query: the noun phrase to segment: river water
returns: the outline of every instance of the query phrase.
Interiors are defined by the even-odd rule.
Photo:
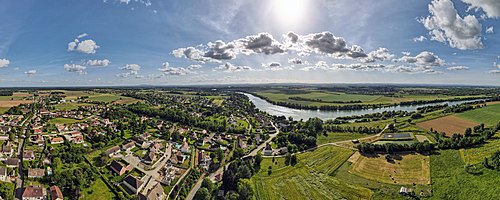
[[[324,120],[329,119],[334,119],[338,117],[348,116],[369,114],[387,111],[397,111],[402,110],[410,112],[415,111],[420,107],[428,106],[433,105],[439,105],[448,104],[449,106],[456,105],[467,102],[479,101],[477,100],[449,101],[437,103],[432,103],[417,105],[393,106],[373,109],[355,110],[307,110],[290,108],[272,104],[263,99],[248,93],[241,93],[248,97],[258,109],[266,112],[272,115],[280,116],[293,117],[294,120],[306,119],[317,117]]]

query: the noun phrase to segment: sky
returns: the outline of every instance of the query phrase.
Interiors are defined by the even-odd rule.
[[[500,85],[500,0],[378,0],[208,0],[45,0],[0,0],[0,87],[25,86],[110,86],[133,85],[185,85],[263,83],[389,83],[434,84]]]

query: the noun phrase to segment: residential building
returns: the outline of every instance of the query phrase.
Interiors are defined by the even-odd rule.
[[[123,175],[128,170],[129,166],[124,166],[120,163],[115,160],[113,160],[109,166],[111,170],[119,176]]]
[[[46,200],[46,189],[39,186],[27,186],[29,187],[25,187],[22,196],[22,200]]]
[[[28,171],[28,178],[40,178],[44,176],[45,175],[45,171],[44,169],[34,168],[29,168]]]
[[[118,146],[114,146],[105,151],[105,154],[111,157],[112,156],[120,152],[120,147]]]
[[[50,187],[50,192],[51,200],[63,200],[64,198],[62,193],[59,187],[55,185]]]
[[[144,182],[133,176],[129,175],[125,177],[123,181],[123,184],[135,194],[139,194],[138,193],[142,188],[144,184]]]

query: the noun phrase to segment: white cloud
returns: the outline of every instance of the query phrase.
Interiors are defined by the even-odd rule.
[[[265,70],[269,70],[276,71],[288,69],[287,70],[293,69],[293,67],[291,66],[283,66],[278,62],[272,62],[268,63],[265,63],[261,65]]]
[[[202,68],[202,66],[200,65],[190,65],[186,68],[189,70],[194,70]]]
[[[64,70],[68,71],[69,72],[74,72],[80,74],[86,74],[86,72],[84,71],[86,68],[86,67],[81,65],[75,64],[65,64],[64,66]]]
[[[247,71],[254,70],[251,67],[247,66],[236,66],[228,62],[226,62],[226,63],[219,66],[213,69],[217,70],[221,70],[227,72],[234,72],[243,71]]]
[[[107,59],[99,60],[95,59],[97,60],[89,60],[85,63],[88,65],[95,66],[101,66],[105,67],[109,65],[112,62]]]
[[[374,62],[377,60],[381,61],[385,61],[393,59],[396,56],[392,54],[391,54],[387,48],[380,48],[376,50],[369,53],[368,54],[366,58],[361,59],[361,61],[366,62]]]
[[[260,34],[248,36],[244,38],[237,40],[237,44],[242,47],[241,52],[248,55],[248,54],[257,53],[263,53],[267,55],[272,54],[280,53],[284,53],[286,49],[285,48],[281,43],[274,39],[272,35],[268,33],[258,33]]]
[[[141,66],[137,64],[127,64],[120,69],[125,70],[126,70],[130,72],[132,74],[137,74],[138,72],[139,70],[140,72]]]
[[[500,74],[500,70],[490,70],[489,73],[494,74]]]
[[[434,55],[434,53],[426,51],[423,51],[416,56],[414,57],[409,54],[406,54],[402,57],[397,59],[393,59],[394,62],[403,62],[411,64],[414,64],[418,66],[443,66],[446,62],[438,57],[439,56]]]
[[[413,38],[413,41],[416,42],[423,42],[423,41],[428,39],[424,36],[421,36]]]
[[[27,74],[29,76],[35,75],[37,72],[37,70],[29,70],[24,73]]]
[[[10,63],[10,61],[6,59],[0,59],[0,68],[7,67]]]
[[[494,33],[494,27],[492,26],[489,27],[488,26],[485,32],[490,34]]]
[[[468,15],[462,18],[454,7],[452,0],[433,0],[429,6],[430,15],[419,20],[429,32],[430,39],[444,43],[446,43],[452,47],[463,50],[474,49],[479,49],[483,47],[481,39],[481,25],[476,17],[472,15]]]
[[[462,70],[469,70],[469,67],[465,66],[451,66],[453,67],[449,67],[446,69],[455,71]]]
[[[319,61],[315,64],[310,66],[307,66],[300,69],[304,71],[323,70],[327,70],[331,69],[325,61]]]
[[[169,63],[167,62],[166,62],[162,64],[163,66],[164,67],[157,69],[161,71],[162,71],[164,75],[177,75],[175,76],[183,75],[187,75],[185,74],[190,73],[190,71],[182,67],[170,67]]]
[[[213,59],[209,57],[205,57],[205,53],[201,50],[197,49],[193,47],[189,47],[185,48],[180,48],[172,51],[172,53],[175,57],[179,58],[183,57],[192,60],[197,61],[202,63],[207,62],[220,62],[219,60]]]
[[[129,4],[130,0],[119,0],[120,3]]]
[[[469,9],[482,9],[485,13],[488,18],[500,18],[500,1],[496,0],[462,0],[463,2],[468,4],[470,5]]]
[[[88,36],[88,34],[86,33],[84,33],[77,36],[78,39]]]
[[[101,47],[97,45],[95,41],[88,39],[89,40],[80,41],[77,39],[73,39],[75,40],[69,43],[68,42],[68,46],[67,50],[70,51],[77,51],[82,53],[91,54],[95,54],[97,49]]]

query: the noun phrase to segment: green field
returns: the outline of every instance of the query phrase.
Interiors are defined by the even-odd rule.
[[[344,141],[356,139],[371,136],[368,134],[353,133],[337,132],[330,132],[326,135],[328,136],[324,136],[323,134],[317,136],[317,144],[320,145],[322,144],[335,142]]]
[[[380,140],[373,143],[376,144],[382,145],[387,143],[398,144],[402,145],[405,144],[409,145],[418,142],[414,140]]]
[[[86,106],[91,105],[93,104],[84,103],[80,103],[64,102],[66,103],[62,103],[55,105],[54,104],[54,109],[58,110],[62,110],[66,111],[78,109],[81,106]]]
[[[459,117],[479,123],[483,123],[487,125],[488,126],[493,126],[500,122],[500,104],[496,103],[498,104],[493,104],[477,109],[472,110],[457,114]]]
[[[462,149],[460,150],[461,156],[463,160],[465,163],[474,164],[481,163],[484,159],[486,157],[490,157],[494,153],[498,151],[500,151],[500,133],[497,133],[493,138],[485,142],[487,143],[478,147],[466,149]]]
[[[108,103],[113,102],[119,100],[125,100],[132,99],[134,98],[122,96],[117,94],[96,94],[94,95],[89,96],[88,100],[100,102],[104,102]]]
[[[500,184],[500,171],[486,169],[480,164],[476,165],[478,173],[474,174],[469,174],[465,172],[464,167],[465,164],[462,160],[458,150],[446,150],[437,152],[431,156],[431,176],[433,191],[433,195],[430,199],[498,199],[498,195],[500,194],[500,187],[497,186]]]
[[[88,188],[85,188],[82,192],[83,200],[105,200],[112,199],[116,196],[113,193],[104,182],[101,178],[97,178],[95,182]]]
[[[4,107],[0,107],[0,114],[3,114],[11,108]]]
[[[339,167],[349,158],[353,151],[333,146],[322,147],[314,151],[298,155],[298,164],[294,166],[284,166],[284,158],[276,158],[277,164],[273,163],[271,158],[265,158],[262,163],[260,172],[251,178],[254,185],[256,199],[368,199],[372,196],[373,192],[369,189],[349,184],[329,175]],[[269,166],[272,166],[272,174],[268,176],[267,171]]]
[[[50,123],[57,124],[72,124],[81,122],[84,120],[79,120],[67,118],[63,118],[59,117],[61,118],[56,118],[50,119]]]

